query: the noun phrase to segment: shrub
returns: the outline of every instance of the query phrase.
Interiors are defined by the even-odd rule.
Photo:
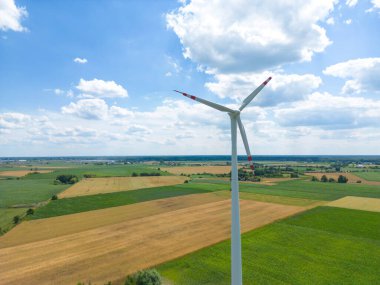
[[[137,273],[128,276],[124,284],[127,285],[161,285],[162,283],[161,278],[158,272],[154,269],[149,269],[151,270],[138,271]]]
[[[58,200],[58,196],[57,195],[53,195],[51,199],[52,200]]]
[[[328,182],[327,176],[325,175],[323,175],[320,180],[322,182]]]
[[[299,177],[298,173],[290,173],[290,178],[298,178]]]
[[[34,214],[34,210],[31,208],[29,208],[26,213],[26,215],[33,215]]]
[[[18,224],[21,220],[20,216],[17,215],[13,217],[13,222],[14,224]]]
[[[185,180],[184,183],[189,183],[189,181],[187,180]]]
[[[357,180],[356,183],[361,183],[361,180]]]
[[[347,177],[343,176],[344,175],[339,175],[338,179],[338,183],[347,183],[348,181]]]
[[[132,177],[137,177],[139,175],[135,172],[133,172],[132,175]]]
[[[312,175],[311,181],[315,181],[313,182],[318,181],[319,181],[317,177],[313,176]]]
[[[335,179],[334,178],[330,178],[329,177],[328,182],[333,183],[335,182]]]
[[[65,175],[60,175],[56,177],[56,181],[57,180],[63,184],[73,184],[79,181],[78,177],[75,175],[67,174],[63,174]]]
[[[86,178],[93,178],[97,176],[94,174],[84,174],[83,177]]]

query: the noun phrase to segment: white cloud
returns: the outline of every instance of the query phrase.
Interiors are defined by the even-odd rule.
[[[203,66],[210,71],[223,73],[255,71],[280,65],[289,62],[310,61],[314,53],[322,52],[331,43],[327,36],[325,30],[317,24],[327,18],[334,7],[335,0],[321,1],[317,0],[309,1],[252,1],[244,0],[238,1],[194,0],[166,16],[167,24],[177,35],[182,43],[184,56]]]
[[[173,74],[170,72],[166,72],[165,75],[167,77],[171,77]]]
[[[380,100],[367,99],[360,97],[354,97],[334,96],[328,93],[315,93],[311,94],[305,101],[294,103],[288,107],[275,110],[275,116],[277,120],[281,125],[286,127],[293,126],[306,126],[316,128],[321,128],[329,130],[350,129],[369,127],[379,127],[378,123],[380,120]]]
[[[372,0],[371,2],[373,6],[369,9],[365,11],[368,12],[372,12],[378,10],[376,9],[380,9],[380,0]]]
[[[359,0],[346,0],[346,5],[350,7],[353,7],[357,5],[358,1]]]
[[[14,0],[1,0],[0,3],[0,30],[6,31],[9,30],[20,32],[27,31],[27,29],[21,25],[21,21],[28,15],[27,11],[25,7],[17,7]]]
[[[65,91],[61,89],[57,88],[53,90],[56,95],[61,95],[65,93]]]
[[[380,77],[378,76],[380,73],[380,58],[364,58],[358,59],[350,60],[327,67],[323,72],[324,74],[337,77],[344,79],[347,79],[342,89],[342,93],[347,94],[351,94],[356,93],[356,94],[369,92],[380,93]]]
[[[108,106],[104,100],[100,99],[83,99],[76,102],[76,103],[72,102],[67,106],[62,107],[61,110],[63,114],[71,114],[82,118],[89,119],[93,119],[97,120],[104,119],[108,116]]]
[[[222,98],[231,98],[237,101],[241,101],[245,98],[266,79],[270,76],[272,76],[272,80],[268,84],[254,100],[252,104],[262,106],[271,106],[283,103],[300,100],[319,87],[322,82],[319,77],[311,74],[297,75],[299,74],[266,73],[259,74],[255,73],[241,73],[237,74],[219,74],[215,75],[216,82],[209,82],[205,84],[207,88]]]
[[[77,63],[84,64],[88,62],[86,58],[80,58],[78,57],[73,60],[73,61]]]
[[[326,21],[327,24],[330,25],[334,25],[335,23],[335,21],[333,17],[329,17]]]
[[[106,81],[94,78],[96,79],[86,81],[88,80],[80,79],[79,84],[75,87],[79,90],[83,92],[89,97],[112,98],[118,98],[116,97],[124,98],[128,98],[128,93],[126,89],[122,86],[118,84],[114,81]]]
[[[348,19],[344,21],[345,24],[350,25],[352,23],[352,19]]]
[[[27,122],[28,123],[31,119],[31,116],[20,113],[10,112],[6,113],[0,114],[0,129],[23,128]]]

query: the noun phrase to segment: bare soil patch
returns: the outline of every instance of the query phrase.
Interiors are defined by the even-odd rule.
[[[200,173],[201,174],[205,173],[216,174],[220,174],[229,173],[231,170],[231,166],[186,166],[180,167],[169,167],[161,168],[161,170],[170,172],[171,173],[179,175],[183,173],[184,174],[196,174]]]
[[[178,257],[229,238],[230,234],[230,200],[223,200],[194,206],[136,219],[129,220],[119,223],[48,239],[0,249],[0,284],[75,284],[79,281],[90,281],[97,284],[103,284],[109,281],[120,280],[128,274]],[[304,210],[300,207],[241,200],[241,215],[242,233]],[[37,225],[33,231],[40,231]],[[54,222],[55,227],[60,225]]]
[[[380,199],[374,198],[355,197],[351,196],[346,196],[346,197],[333,201],[327,204],[327,206],[328,206],[353,209],[369,211],[378,212],[380,212]]]
[[[184,181],[188,179],[187,177],[175,176],[149,176],[145,177],[118,177],[96,178],[89,178],[81,180],[80,182],[74,185],[58,195],[61,198],[80,196],[91,195],[102,193],[109,193],[114,192],[134,190],[144,188],[145,188],[174,185],[184,183]]]
[[[327,178],[332,178],[336,180],[336,182],[340,174],[341,175],[346,176],[348,179],[348,183],[352,184],[356,184],[358,182],[356,181],[361,181],[362,184],[371,185],[380,185],[380,182],[378,181],[369,181],[359,177],[352,173],[348,172],[325,173],[323,172],[308,172],[310,173],[305,173],[305,175],[318,177],[316,178],[320,179],[323,175],[326,175]]]
[[[48,170],[44,169],[46,170],[18,170],[6,171],[2,171],[0,172],[0,176],[5,176],[20,177],[24,176],[30,173],[36,173],[34,172],[41,173],[49,173],[53,171],[54,170]]]

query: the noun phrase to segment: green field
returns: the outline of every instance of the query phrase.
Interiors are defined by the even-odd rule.
[[[378,284],[380,272],[380,214],[369,212],[328,207],[320,207],[301,214],[247,233],[242,235],[243,269],[244,284]],[[159,273],[171,284],[191,285],[200,284],[230,284],[230,241],[225,241],[158,266]]]
[[[48,200],[51,196],[60,192],[67,188],[70,185],[54,185],[52,179],[13,179],[11,180],[0,180],[0,208],[5,208],[10,207],[16,205],[29,205],[43,201]]]
[[[7,230],[13,226],[13,217],[17,215],[20,216],[24,215],[26,213],[27,209],[28,208],[0,208],[0,230],[1,228],[0,235],[5,230]]]
[[[373,181],[380,181],[380,171],[371,171],[369,172],[355,172],[354,174],[366,180]]]
[[[347,196],[356,196],[365,197],[380,198],[380,186],[367,185],[361,184],[348,184],[332,183],[312,182],[308,180],[291,180],[289,181],[283,181],[271,186],[260,184],[256,184],[240,183],[239,188],[241,192],[245,192],[270,195],[317,200],[332,201]],[[224,184],[228,185],[230,181],[216,180],[199,180],[198,181],[200,183],[206,182],[216,184]]]
[[[61,199],[53,201],[46,205],[36,210],[34,215],[29,218],[33,219],[37,219],[63,215],[99,209],[124,205],[153,200],[185,195],[203,193],[220,190],[225,190],[226,187],[208,184],[200,185],[182,184],[184,185],[158,187],[152,188],[103,194],[92,195]]]

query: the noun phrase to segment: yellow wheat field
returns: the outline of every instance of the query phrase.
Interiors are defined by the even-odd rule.
[[[25,228],[24,235],[26,243],[13,246],[8,246],[0,249],[0,284],[14,285],[25,284],[75,284],[80,281],[85,282],[90,281],[94,284],[103,284],[109,281],[119,281],[125,278],[127,274],[176,258],[226,239],[230,238],[230,199],[214,201],[198,205],[190,203],[188,207],[170,210],[160,213],[138,216],[108,225],[69,234],[63,232],[58,236],[39,241],[29,242],[27,236],[31,234],[30,229]],[[243,200],[241,200],[241,216],[242,232],[248,231],[301,211],[302,207],[290,206]],[[32,232],[45,231],[62,231],[60,227],[69,228],[71,223],[63,221],[59,222],[56,218],[49,218],[43,228],[36,224]],[[95,216],[82,219],[83,224],[88,223],[94,223]],[[103,213],[98,218],[107,219],[107,214]],[[184,197],[184,202],[187,198],[194,199],[194,197]],[[79,215],[87,215],[90,213],[80,213]]]
[[[380,212],[380,199],[374,198],[355,197],[351,196],[346,196],[346,197],[333,201],[327,204],[327,206],[346,208],[353,209],[369,211]]]
[[[36,172],[41,173],[49,173],[53,171],[53,170],[18,170],[13,170],[11,171],[0,171],[0,176],[4,176],[21,177],[27,175],[27,174]]]
[[[346,176],[348,179],[348,183],[352,183],[355,184],[360,180],[362,184],[371,185],[380,185],[380,182],[378,181],[369,181],[359,177],[352,173],[346,172],[327,173],[321,172],[312,172],[308,173],[305,173],[306,175],[313,176],[317,177],[319,179],[324,175],[326,175],[327,178],[332,178],[336,180],[336,182],[340,174],[341,175]]]
[[[185,183],[183,182],[189,178],[178,176],[149,176],[145,177],[118,177],[96,178],[89,178],[81,180],[80,182],[75,184],[63,192],[59,194],[59,198],[65,198],[70,197],[90,195],[123,191],[133,190],[145,188],[174,185]]]

